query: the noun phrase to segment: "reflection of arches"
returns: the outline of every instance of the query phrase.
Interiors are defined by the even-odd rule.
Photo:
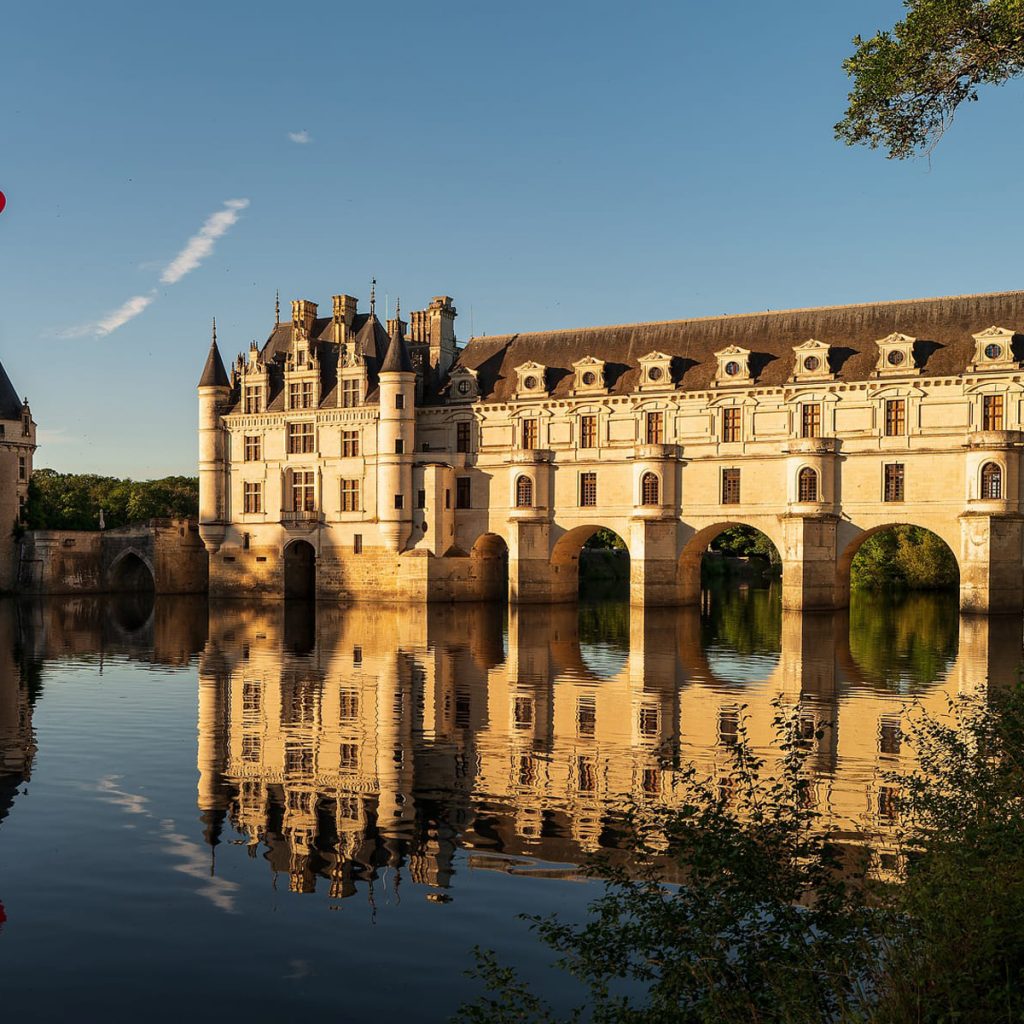
[[[694,533],[684,547],[677,562],[677,579],[681,598],[684,603],[696,603],[700,597],[702,560],[710,545],[725,531],[733,528],[742,527],[762,535],[775,550],[775,559],[781,562],[781,551],[783,547],[780,537],[758,526],[733,520],[728,520],[707,527]]]
[[[485,600],[499,600],[505,598],[508,588],[508,545],[502,537],[493,533],[486,533],[478,537],[470,552],[474,577],[479,581],[480,587],[479,598]]]
[[[132,549],[127,549],[118,556],[111,565],[108,576],[109,590],[116,592],[151,593],[155,590],[154,570],[144,555]]]
[[[286,598],[313,599],[316,593],[316,552],[312,545],[303,540],[294,540],[286,547],[284,553],[284,594]]]
[[[961,574],[961,569],[955,549],[948,539],[930,528],[903,521],[883,524],[863,530],[850,540],[837,558],[836,596],[845,603],[849,601],[852,563],[863,544],[870,538],[877,534],[903,526],[912,526],[934,536],[946,547],[956,568],[958,579]]]
[[[617,532],[594,523],[570,529],[560,537],[553,547],[550,564],[557,573],[574,576],[578,596],[581,574],[587,577],[589,597],[605,590],[613,591],[629,583],[630,559],[627,545]],[[589,544],[599,532],[604,531],[622,545],[614,548]],[[580,557],[586,547],[587,551],[586,557]],[[566,594],[564,599],[571,599],[572,594]]]

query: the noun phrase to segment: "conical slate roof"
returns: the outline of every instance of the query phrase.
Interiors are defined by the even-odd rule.
[[[230,387],[230,382],[221,357],[216,341],[213,340],[198,387]]]
[[[400,326],[395,335],[391,336],[385,357],[380,369],[380,373],[401,372],[414,372],[407,347],[401,336]]]
[[[2,364],[0,364],[0,420],[20,420],[22,412],[22,402],[14,388]]]

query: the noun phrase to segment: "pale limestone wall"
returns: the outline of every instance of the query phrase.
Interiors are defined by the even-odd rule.
[[[208,640],[200,665],[199,807],[205,812],[227,812],[252,842],[270,842],[267,797],[283,806],[282,832],[289,856],[281,862],[298,890],[316,885],[307,862],[322,820],[332,819],[339,838],[334,850],[319,846],[320,873],[344,896],[347,861],[372,871],[376,829],[404,844],[387,847],[388,864],[399,865],[405,850],[423,882],[447,884],[452,846],[422,836],[415,822],[416,795],[442,799],[462,822],[462,843],[486,845],[494,840],[475,836],[469,827],[481,811],[506,851],[523,850],[549,860],[571,860],[598,848],[601,832],[628,800],[674,804],[684,799],[680,775],[669,767],[674,757],[726,786],[729,766],[728,715],[741,715],[754,745],[775,765],[781,753],[774,734],[775,701],[800,710],[807,724],[824,735],[808,738],[814,799],[830,823],[882,853],[892,849],[892,822],[885,812],[885,773],[911,764],[905,742],[894,753],[882,750],[882,721],[905,727],[913,699],[860,664],[849,645],[846,615],[784,612],[780,649],[754,660],[708,656],[701,645],[697,610],[633,609],[628,650],[600,651],[581,645],[575,608],[524,608],[509,612],[506,652],[502,652],[502,618],[486,607],[358,606],[320,609],[308,635],[297,635],[284,606],[212,605]],[[1019,649],[1019,624],[998,618],[962,617],[960,650],[938,680],[913,694],[925,712],[943,713],[947,697],[1013,683],[1010,653]],[[543,819],[557,822],[569,839],[541,835]]]
[[[21,522],[21,509],[28,496],[28,484],[31,478],[36,447],[36,426],[26,406],[25,419],[18,421],[0,421],[0,593],[12,591],[16,587],[20,552],[18,542],[12,535],[15,524]]]
[[[397,419],[381,420],[377,406],[252,414],[237,412],[221,420],[227,484],[223,525],[203,527],[225,535],[212,569],[213,587],[221,593],[249,585],[240,564],[251,564],[250,582],[266,593],[281,592],[283,550],[295,539],[309,539],[324,559],[319,591],[324,595],[415,600],[477,597],[478,589],[455,556],[474,552],[485,533],[500,537],[510,552],[510,596],[518,601],[566,600],[576,596],[575,557],[589,535],[602,526],[622,536],[633,559],[632,596],[639,602],[668,604],[696,600],[700,554],[723,527],[739,523],[762,529],[779,549],[784,565],[784,601],[789,607],[833,607],[847,600],[849,564],[863,538],[878,528],[904,523],[927,527],[946,541],[960,562],[964,608],[1016,610],[1024,601],[1024,540],[1020,527],[1023,375],[1015,368],[943,378],[887,378],[855,383],[816,381],[771,388],[747,384],[703,391],[527,398],[508,403],[469,401],[416,409],[412,443],[397,462],[393,450]],[[317,510],[314,524],[288,524],[290,472],[314,472]],[[286,454],[287,423],[300,420],[315,424],[314,452]],[[999,393],[1004,398],[1003,430],[981,431],[982,396]],[[904,466],[904,501],[883,501],[885,466],[894,462]],[[981,499],[980,473],[987,462],[1001,467],[1003,492],[998,500]],[[904,401],[906,427],[898,437],[884,437],[885,402]],[[820,437],[801,438],[801,407],[807,402],[821,405]],[[807,467],[818,473],[817,501],[800,502],[797,480]],[[263,484],[263,511],[247,514],[242,511],[245,482]],[[342,479],[360,481],[360,509],[341,513]],[[722,473],[740,470],[740,502],[722,504]],[[580,507],[580,474],[597,474],[597,507]],[[665,418],[661,444],[647,445],[643,426],[652,411]],[[658,476],[659,504],[643,506],[640,481],[646,471]],[[532,480],[533,507],[516,508],[516,481],[522,474]],[[723,441],[725,409],[739,409],[740,441]],[[596,448],[580,447],[582,415],[597,417]],[[252,463],[244,461],[244,437],[259,436],[264,457]],[[358,431],[359,456],[342,457],[342,430]],[[536,451],[521,448],[524,419],[537,422]],[[431,558],[431,569],[403,569],[410,548]],[[470,452],[456,452],[457,423],[470,423]],[[458,480],[469,480],[472,506],[457,507]],[[396,487],[405,492],[405,513],[397,518],[392,503]],[[245,554],[245,537],[264,563]],[[352,552],[357,534],[362,540],[364,555]]]

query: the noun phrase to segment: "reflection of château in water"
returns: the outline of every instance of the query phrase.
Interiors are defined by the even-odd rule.
[[[302,609],[214,606],[199,678],[199,801],[209,842],[217,843],[227,820],[248,837],[254,857],[261,841],[274,871],[287,872],[296,891],[313,891],[319,875],[339,897],[384,866],[407,867],[412,880],[440,887],[450,885],[456,848],[568,862],[616,841],[616,810],[625,798],[672,803],[678,796],[678,775],[665,764],[694,762],[713,775],[724,773],[740,716],[746,716],[753,743],[771,748],[774,699],[800,706],[812,753],[815,798],[851,839],[867,842],[884,855],[894,796],[883,775],[907,757],[900,735],[901,710],[913,695],[934,712],[945,708],[946,695],[1000,682],[1020,665],[1019,620],[959,619],[952,607],[946,622],[934,601],[906,607],[885,628],[894,639],[891,649],[850,648],[846,613],[783,613],[762,593],[713,605],[703,619],[697,610],[552,607],[511,610],[504,649],[502,611],[485,606],[370,607]],[[945,650],[943,664],[914,663],[919,653]],[[507,861],[475,855],[473,865],[507,867]],[[810,737],[822,722],[836,723],[819,741]]]
[[[38,677],[24,660],[14,616],[4,614],[4,604],[0,601],[0,823],[6,818],[20,786],[30,778],[32,764],[36,749],[31,721],[32,709],[39,692]]]

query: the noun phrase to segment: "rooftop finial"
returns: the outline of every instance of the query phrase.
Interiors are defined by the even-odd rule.
[[[396,318],[399,322],[401,321],[400,308],[400,297],[396,297],[396,315],[395,313]]]
[[[280,312],[279,289],[275,290],[275,325],[280,325]]]
[[[371,282],[370,301],[370,312],[371,316],[375,316],[375,289],[376,281],[374,277]]]
[[[217,340],[216,323],[216,319],[217,318],[213,317],[212,324],[212,342],[215,346]]]

